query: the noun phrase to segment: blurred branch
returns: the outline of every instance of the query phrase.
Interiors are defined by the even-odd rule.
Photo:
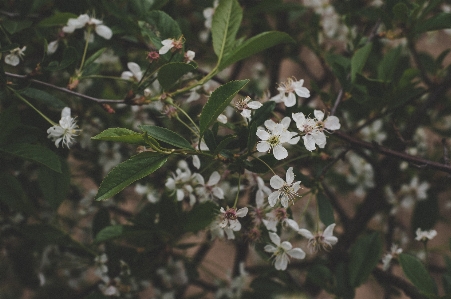
[[[104,99],[100,99],[88,96],[71,90],[63,87],[61,87],[48,83],[34,79],[30,79],[30,77],[26,75],[19,75],[6,72],[5,71],[6,76],[22,80],[26,80],[29,82],[39,85],[45,86],[65,93],[70,94],[77,97],[93,101],[99,103],[123,103],[126,101],[122,100]]]
[[[388,284],[396,287],[403,291],[406,295],[413,299],[424,299],[428,297],[422,295],[415,286],[414,286],[402,278],[386,272],[378,268],[375,268],[372,273],[376,278],[379,281],[383,282],[383,284]]]
[[[423,166],[435,169],[451,174],[451,166],[428,160],[401,152],[389,149],[380,145],[376,143],[370,143],[353,137],[345,133],[339,131],[335,131],[333,135],[350,143],[353,147],[358,148],[360,147],[372,150],[388,156],[395,157],[402,160],[419,165],[425,165]]]

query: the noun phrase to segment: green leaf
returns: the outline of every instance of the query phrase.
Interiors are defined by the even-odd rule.
[[[362,237],[357,240],[355,244],[351,247],[350,252],[349,272],[350,278],[350,282],[351,286],[356,287],[360,285],[368,279],[368,277],[379,261],[382,250],[382,243],[377,232],[374,232],[370,234]]]
[[[184,75],[189,72],[193,71],[196,67],[190,64],[179,62],[172,62],[174,63],[169,63],[162,66],[158,72],[158,80],[161,85],[166,92]]]
[[[269,119],[273,112],[276,105],[276,101],[269,101],[264,103],[263,103],[262,107],[261,107],[256,110],[255,111],[251,121],[250,124],[251,125],[255,123],[257,127],[263,125],[266,120]]]
[[[132,144],[142,145],[146,145],[146,142],[142,134],[128,129],[122,128],[108,128],[90,139],[97,140],[107,141],[122,142]]]
[[[333,208],[327,196],[322,192],[321,192],[317,194],[317,201],[319,213],[320,220],[324,223],[325,226],[329,226],[331,224],[335,223],[334,217],[334,213]]]
[[[40,22],[38,24],[39,27],[43,27],[58,26],[66,25],[68,20],[71,18],[77,18],[78,16],[74,14],[65,12],[61,13],[57,13],[54,15],[50,17],[44,19]]]
[[[353,56],[351,60],[351,81],[354,82],[356,78],[356,75],[362,71],[364,66],[365,66],[367,60],[372,49],[372,43],[367,43],[366,45],[356,51]]]
[[[214,152],[215,155],[221,152],[221,150],[222,150],[228,146],[226,145],[228,145],[238,137],[235,135],[229,135],[220,141],[216,148]]]
[[[136,181],[154,172],[167,162],[167,155],[163,155],[159,153],[149,152],[144,152],[134,156],[118,165],[109,172],[101,184],[97,194],[95,197],[96,200],[104,200],[109,198],[120,192],[126,187]]]
[[[218,65],[220,65],[222,59],[232,51],[235,43],[235,38],[241,23],[243,12],[239,4],[236,0],[222,0],[217,7],[213,16],[211,30],[212,34],[213,48],[215,53],[218,57]]]
[[[417,23],[417,24],[414,30],[416,34],[423,33],[429,31],[431,31],[445,29],[451,28],[451,14],[449,13],[442,12],[437,14],[430,18],[422,22]]]
[[[272,167],[278,162],[272,154],[268,154],[266,155],[260,156],[259,159],[254,158],[254,159],[245,164],[245,168],[250,171],[252,172],[259,173],[264,173],[271,170],[267,165],[271,166]],[[263,160],[265,163],[261,161],[259,160]]]
[[[405,275],[422,293],[430,295],[437,295],[437,286],[425,267],[420,260],[413,256],[402,252],[399,256],[399,261]]]
[[[39,163],[55,171],[61,173],[61,165],[60,161],[59,156],[49,149],[42,146],[32,144],[20,143],[14,143],[12,144],[6,144],[0,146],[0,151],[8,154]]]
[[[389,52],[385,54],[382,60],[378,66],[378,79],[379,79],[386,82],[388,81],[392,81],[393,77],[398,65],[398,63],[402,53],[402,48],[403,47],[399,46],[395,48],[390,50]]]
[[[423,230],[427,230],[432,229],[435,225],[439,217],[439,209],[438,200],[436,196],[429,196],[427,200],[417,201],[415,206],[412,218],[412,223],[411,227],[414,233],[418,227]]]
[[[95,236],[104,228],[109,226],[111,222],[110,216],[108,208],[100,208],[94,216],[93,218],[92,225],[92,235]]]
[[[156,139],[174,146],[179,148],[193,150],[193,148],[190,143],[184,138],[178,134],[168,129],[161,127],[149,125],[143,125],[138,127],[145,132],[150,136]]]
[[[33,22],[30,20],[12,21],[13,20],[3,19],[2,21],[2,25],[10,34],[14,34],[27,28],[31,26]]]
[[[5,46],[0,49],[0,52],[8,52],[17,48],[19,48],[19,44],[13,43],[14,44],[10,44]]]
[[[69,47],[65,49],[63,53],[63,57],[61,63],[55,62],[57,61],[52,61],[48,66],[43,69],[49,71],[54,71],[63,70],[67,68],[73,64],[78,60],[78,53],[76,49],[72,47]]]
[[[204,140],[206,144],[210,151],[214,152],[216,149],[217,145],[214,134],[213,134],[212,130],[207,129],[204,134]]]
[[[167,14],[162,11],[151,11],[144,15],[144,21],[139,21],[138,23],[141,28],[141,32],[144,36],[148,37],[153,44],[157,47],[161,47],[161,41],[170,38],[175,39],[179,38],[182,34],[178,23]]]
[[[123,225],[114,225],[112,226],[108,226],[99,231],[95,236],[95,242],[102,242],[113,239],[118,238],[123,234],[125,230]]]
[[[257,143],[257,134],[256,136],[257,129],[257,125],[254,121],[249,127],[249,133],[247,145],[248,152],[251,153],[254,148],[256,143]]]
[[[34,206],[32,201],[28,198],[23,188],[18,180],[12,175],[8,173],[4,172],[0,172],[0,201],[2,202],[14,211],[23,212],[27,214],[33,214],[34,210]]]
[[[250,81],[248,80],[240,80],[236,81],[231,81],[217,88],[211,95],[204,107],[201,113],[199,122],[200,130],[200,134],[203,135],[205,131],[217,118],[224,110],[237,93]]]
[[[185,221],[183,221],[184,225],[183,227],[185,232],[197,232],[205,228],[210,225],[218,213],[218,206],[214,202],[208,201],[207,202],[196,204],[186,215]]]
[[[103,48],[97,51],[92,55],[85,61],[84,66],[85,67],[89,66],[91,64],[104,53],[107,48]]]
[[[62,172],[60,173],[53,171],[46,167],[41,167],[39,170],[38,179],[38,183],[46,201],[47,201],[54,210],[56,210],[65,198],[69,191],[70,183],[70,171],[68,166],[66,160],[60,158],[61,168]]]
[[[407,22],[409,18],[410,12],[410,11],[406,4],[401,2],[399,2],[394,6],[392,10],[395,17],[397,19],[403,22]]]
[[[0,143],[6,142],[9,141],[8,138],[9,134],[11,134],[20,124],[20,118],[18,110],[16,105],[10,105],[10,107],[9,107],[3,111],[0,115]]]
[[[294,43],[294,40],[287,34],[283,32],[273,31],[268,32],[264,32],[252,37],[233,50],[233,51],[224,58],[220,65],[219,70],[221,70],[234,63],[241,60],[251,56],[257,53],[274,46],[283,43]]]
[[[44,91],[37,89],[29,87],[19,92],[20,94],[33,99],[46,106],[54,108],[60,110],[67,106],[64,102],[50,94]]]

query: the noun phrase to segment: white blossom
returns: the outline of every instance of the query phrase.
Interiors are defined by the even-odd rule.
[[[178,167],[176,170],[175,175],[173,172],[172,176],[167,179],[165,186],[175,194],[178,201],[182,201],[186,197],[188,197],[192,206],[195,202],[196,198],[194,194],[194,189],[192,185],[193,183],[192,181],[193,177],[191,172],[188,167],[187,163],[183,160],[178,162]]]
[[[59,40],[54,40],[56,41],[53,41],[49,43],[48,42],[47,49],[47,54],[50,55],[54,53],[55,53],[58,48],[59,44]]]
[[[299,259],[305,258],[305,253],[302,249],[298,248],[293,248],[291,243],[287,241],[281,242],[280,237],[276,233],[270,232],[269,236],[271,240],[276,246],[270,245],[266,245],[263,249],[267,252],[273,253],[272,257],[276,258],[275,259],[274,264],[276,270],[286,270],[289,261],[289,257]]]
[[[263,106],[262,105],[261,103],[257,101],[251,101],[251,98],[248,96],[244,98],[237,101],[234,106],[239,110],[243,112],[239,113],[245,118],[250,120],[251,118],[251,109],[257,109]]]
[[[419,182],[419,178],[416,176],[412,178],[412,179],[409,185],[403,184],[400,189],[399,193],[401,197],[401,205],[406,208],[412,207],[417,200],[420,201],[427,199],[427,192],[430,186],[429,182]]]
[[[363,139],[369,142],[373,141],[379,143],[383,142],[387,137],[387,135],[384,131],[382,127],[383,123],[381,119],[378,119],[371,124],[367,126],[366,126],[360,130],[360,134],[361,134]]]
[[[320,249],[327,250],[331,249],[333,245],[337,243],[338,239],[337,237],[333,236],[333,231],[336,224],[330,224],[322,233],[316,233],[315,235],[306,229],[298,229],[298,233],[305,237],[309,239],[308,244],[312,252],[316,252]]]
[[[280,200],[283,207],[287,208],[289,201],[294,201],[295,198],[299,196],[297,192],[300,188],[301,181],[294,182],[295,177],[293,171],[293,167],[289,167],[286,173],[286,182],[280,177],[278,175],[274,175],[270,180],[270,184],[273,189],[277,190],[269,195],[268,200],[270,206],[274,207],[276,203]]]
[[[17,66],[20,62],[20,58],[21,60],[24,55],[24,51],[26,50],[26,46],[25,45],[22,49],[18,48],[18,47],[10,51],[10,54],[6,55],[4,59],[5,63],[10,64],[8,65]]]
[[[431,240],[437,235],[437,231],[436,230],[422,231],[421,228],[418,228],[417,227],[415,240],[419,241],[426,242],[429,240]]]
[[[185,54],[184,56],[186,64],[187,63],[188,63],[194,60],[195,56],[195,52],[191,50],[188,50]]]
[[[71,118],[71,111],[69,107],[65,107],[62,111],[60,120],[58,125],[53,126],[47,130],[48,138],[55,142],[55,147],[59,147],[60,142],[64,148],[65,145],[68,149],[73,141],[74,137],[78,135],[80,131],[76,123],[75,118]]]
[[[392,259],[395,258],[396,258],[403,252],[402,248],[398,248],[398,245],[394,244],[392,244],[390,252],[384,255],[383,259],[382,257],[383,269],[384,271],[388,270],[389,267]]]
[[[289,77],[286,82],[281,83],[281,85],[276,89],[279,91],[279,95],[277,95],[270,99],[271,100],[277,103],[284,102],[285,106],[290,107],[294,106],[296,103],[296,98],[295,94],[301,97],[307,98],[310,97],[310,91],[305,87],[303,87],[304,80],[295,81]]]
[[[182,48],[183,46],[184,39],[183,36],[176,40],[171,38],[160,41],[163,46],[159,49],[159,54],[161,55],[165,54],[171,50],[177,50]]]
[[[221,207],[219,216],[218,220],[213,223],[211,227],[213,237],[214,236],[223,237],[225,233],[229,239],[235,239],[233,231],[241,231],[241,224],[238,220],[238,217],[242,218],[242,217],[246,216],[248,212],[248,208],[246,207],[237,210],[236,208],[227,208],[227,210]]]
[[[67,23],[67,25],[62,28],[62,31],[66,33],[73,33],[76,29],[80,29],[86,26],[94,28],[95,32],[100,36],[108,40],[112,37],[112,31],[110,28],[103,24],[103,22],[97,19],[90,17],[86,14],[83,14],[76,18],[70,18]],[[85,32],[85,39],[92,43],[94,36],[91,33],[88,37],[87,32]]]
[[[141,69],[139,65],[133,62],[129,62],[128,64],[127,62],[127,66],[130,71],[125,71],[121,74],[121,78],[127,80],[132,80],[137,82],[141,81],[143,75]]]
[[[258,128],[256,134],[261,140],[257,145],[257,151],[262,152],[268,152],[272,149],[274,157],[278,160],[282,160],[288,156],[288,152],[283,146],[284,143],[295,144],[299,141],[300,137],[299,136],[295,137],[297,134],[287,130],[290,120],[289,118],[284,118],[281,123],[276,123],[272,120],[268,120],[264,123],[267,130],[262,128]]]
[[[195,190],[196,193],[199,197],[199,201],[202,202],[213,198],[224,199],[224,191],[216,185],[219,183],[221,176],[216,170],[211,174],[207,183],[205,183],[203,176],[199,174],[194,174],[194,178],[200,186],[196,187]]]

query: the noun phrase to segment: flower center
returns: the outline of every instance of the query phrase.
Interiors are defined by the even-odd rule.
[[[267,141],[270,145],[272,147],[273,147],[277,146],[280,142],[280,136],[278,135],[271,135]]]
[[[227,219],[232,220],[236,220],[238,218],[236,214],[236,209],[232,208],[228,209],[225,213],[225,216],[223,216]]]

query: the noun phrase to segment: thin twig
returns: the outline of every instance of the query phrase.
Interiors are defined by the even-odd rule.
[[[48,83],[34,79],[30,79],[27,75],[19,75],[6,72],[4,73],[9,77],[28,81],[35,84],[45,86],[62,92],[76,96],[80,98],[86,99],[99,103],[123,103],[126,101],[122,100],[104,99],[100,99],[88,96],[71,90],[63,87],[61,87]]]

